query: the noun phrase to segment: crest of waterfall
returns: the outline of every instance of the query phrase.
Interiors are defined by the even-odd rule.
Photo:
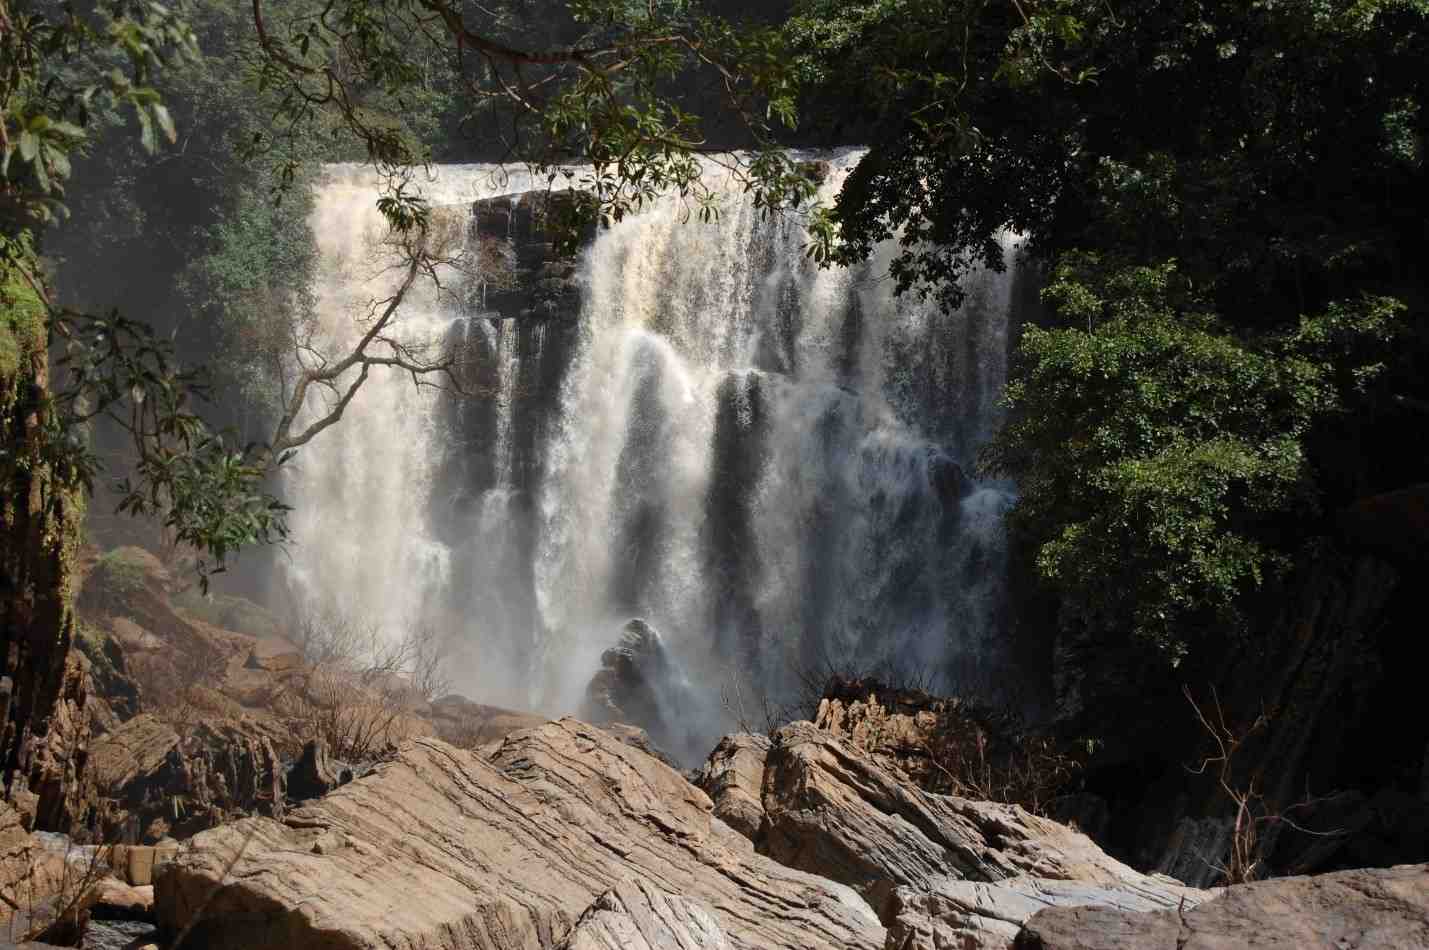
[[[974,275],[959,313],[893,295],[883,255],[855,269],[820,269],[808,260],[798,217],[762,218],[737,182],[712,161],[705,182],[723,193],[719,219],[704,223],[671,198],[596,234],[577,263],[579,302],[569,313],[539,318],[488,311],[487,290],[501,280],[502,236],[477,225],[474,201],[532,189],[520,174],[491,166],[441,166],[424,188],[455,248],[440,288],[427,282],[403,304],[395,332],[410,346],[450,347],[461,356],[467,397],[415,387],[403,373],[373,374],[334,431],[318,438],[289,464],[294,540],[285,583],[298,602],[333,602],[395,631],[420,622],[452,633],[461,645],[459,688],[483,702],[569,712],[624,622],[638,615],[658,629],[706,708],[678,711],[693,723],[691,748],[724,728],[721,693],[786,700],[804,669],[893,661],[957,689],[997,675],[1002,661],[1005,555],[1001,523],[1011,487],[970,478],[977,448],[997,429],[1019,271],[1010,252],[1008,271]],[[334,167],[319,190],[312,224],[323,260],[314,348],[336,353],[360,334],[366,305],[390,292],[392,276],[372,179],[359,168]],[[850,150],[817,156],[830,169],[822,189],[830,200],[860,154]]]

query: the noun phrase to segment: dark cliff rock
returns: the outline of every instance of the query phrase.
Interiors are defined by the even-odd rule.
[[[573,319],[580,298],[575,280],[575,251],[594,237],[594,225],[577,221],[579,196],[573,191],[539,191],[496,197],[476,202],[473,208],[472,235],[479,244],[480,282],[476,288],[478,308],[497,313],[505,319],[528,320]]]
[[[1429,726],[1413,703],[1429,649],[1420,634],[1429,594],[1401,569],[1372,556],[1326,552],[1262,599],[1268,605],[1253,634],[1240,640],[1208,632],[1177,669],[1125,643],[1115,648],[1086,639],[1062,638],[1057,659],[1061,721],[1066,730],[1104,740],[1087,773],[1088,802],[1118,818],[1102,842],[1132,864],[1155,867],[1199,885],[1215,883],[1228,852],[1232,817],[1229,799],[1211,776],[1190,772],[1211,742],[1182,692],[1183,685],[1205,706],[1219,701],[1230,729],[1241,733],[1263,712],[1268,720],[1238,751],[1232,783],[1243,788],[1255,781],[1271,811],[1294,807],[1295,824],[1331,836],[1302,834],[1282,822],[1264,826],[1265,874],[1314,873],[1366,865],[1381,866],[1429,857],[1429,801],[1421,794]]]
[[[0,269],[0,775],[5,799],[34,794],[41,796],[36,820],[42,828],[68,831],[74,783],[83,768],[88,733],[83,676],[70,654],[76,626],[70,603],[83,507],[79,486],[54,471],[55,450],[40,415],[49,390],[45,313],[42,304],[19,276]]]
[[[147,713],[128,722],[95,743],[91,753],[91,777],[99,799],[95,804],[107,838],[152,843],[169,836],[181,838],[247,814],[283,815],[285,784],[281,763],[263,726],[255,721],[208,719],[177,729]]]
[[[321,797],[340,784],[340,769],[334,765],[329,755],[326,742],[321,739],[314,739],[306,743],[300,757],[287,772],[287,788],[289,796],[297,802]]]
[[[502,522],[510,533],[503,543],[504,556],[489,568],[502,587],[501,610],[510,612],[512,629],[534,629],[539,622],[532,565],[537,531],[534,497],[550,432],[557,419],[562,383],[580,343],[577,250],[594,232],[576,229],[571,243],[556,241],[551,224],[575,208],[572,193],[556,191],[513,194],[475,202],[467,237],[467,253],[474,256],[467,273],[464,308],[467,319],[454,321],[446,343],[459,359],[454,373],[460,391],[441,395],[438,409],[446,432],[443,455],[435,463],[431,518],[444,540],[455,547],[472,544],[483,513],[500,505]],[[484,642],[484,650],[503,652],[510,668],[525,668],[531,662],[529,641]],[[467,602],[452,607],[477,615],[491,609],[484,584],[472,584]]]
[[[633,619],[624,626],[617,644],[601,654],[601,668],[590,680],[581,714],[589,721],[600,724],[625,723],[645,730],[656,749],[677,755],[688,753],[691,739],[685,720],[695,706],[696,699],[682,672],[657,631],[643,620]]]

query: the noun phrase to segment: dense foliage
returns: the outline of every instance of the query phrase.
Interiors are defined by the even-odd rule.
[[[631,4],[616,2],[470,4],[286,0],[249,6],[104,3],[77,13],[49,0],[5,0],[0,9],[6,68],[0,76],[0,211],[4,216],[4,262],[17,267],[48,303],[50,333],[63,338],[66,385],[53,402],[49,421],[80,480],[89,484],[112,455],[133,473],[117,483],[119,510],[159,516],[171,537],[206,553],[214,570],[238,547],[285,536],[284,508],[263,486],[273,468],[338,418],[373,366],[440,373],[448,364],[414,360],[395,339],[378,332],[372,345],[322,367],[303,365],[293,346],[296,328],[311,320],[312,249],[305,227],[308,176],[323,159],[373,163],[386,181],[379,204],[412,259],[409,280],[384,312],[387,320],[427,260],[428,209],[409,184],[421,163],[449,155],[464,132],[487,137],[486,156],[523,161],[548,172],[554,187],[580,187],[592,200],[568,207],[609,220],[621,217],[662,191],[678,190],[702,216],[718,213],[699,176],[703,121],[687,107],[710,98],[685,80],[702,72],[756,151],[730,164],[770,208],[802,199],[813,181],[771,138],[773,128],[793,124],[793,88],[782,65],[781,32],[764,26],[745,30],[681,3]],[[191,367],[220,353],[217,382],[236,398],[203,408],[210,377]],[[308,392],[332,392],[335,399],[313,425],[297,426]],[[65,229],[47,228],[65,215],[66,206],[78,213]],[[287,373],[293,396],[280,400],[278,378]],[[85,440],[77,432],[94,421],[106,423]],[[139,125],[137,141],[125,125],[131,111]],[[44,261],[29,250],[42,242]]]
[[[1059,596],[1066,627],[1146,636],[1177,656],[1204,631],[1240,629],[1249,596],[1326,533],[1324,513],[1363,495],[1426,477],[1426,285],[1417,263],[1429,249],[1429,182],[1425,162],[1429,5],[1417,0],[1318,0],[1308,3],[1166,0],[995,2],[976,0],[805,1],[793,22],[817,109],[832,117],[857,89],[864,103],[852,126],[874,146],[820,221],[814,253],[828,260],[862,260],[879,240],[898,239],[904,248],[891,270],[901,289],[959,300],[958,278],[976,266],[1003,267],[999,231],[1022,231],[1050,275],[1045,325],[1025,330],[1008,392],[1013,421],[988,454],[991,468],[1018,479],[1022,497],[1011,518],[1040,579]]]
[[[1357,404],[1383,368],[1371,354],[1389,339],[1402,305],[1390,298],[1365,298],[1304,319],[1290,331],[1247,339],[1197,300],[1173,264],[1102,271],[1091,261],[1073,258],[1059,266],[1046,295],[1070,326],[1027,329],[1020,348],[1024,365],[1007,393],[1015,418],[989,452],[992,467],[1021,476],[1021,500],[1012,513],[1013,527],[1037,546],[1038,572],[1064,593],[1063,618],[1098,629],[1128,630],[1177,652],[1198,628],[1241,629],[1240,605],[1271,573],[1289,566],[1296,522],[1317,521],[1320,501],[1305,442],[1315,423]]]
[[[1420,0],[797,0],[789,17],[736,23],[754,4],[412,0],[268,0],[240,8],[203,0],[183,9],[106,2],[75,16],[48,0],[0,0],[4,171],[0,173],[7,260],[43,285],[31,248],[39,240],[63,291],[51,307],[83,384],[66,404],[139,424],[138,479],[120,500],[170,517],[175,533],[219,556],[246,542],[281,536],[282,513],[261,487],[278,453],[237,447],[286,432],[294,412],[274,396],[292,327],[311,317],[312,250],[304,227],[307,177],[320,160],[367,160],[385,175],[382,209],[396,228],[422,232],[428,211],[409,185],[421,162],[454,158],[521,159],[590,197],[568,208],[616,220],[663,191],[678,191],[703,216],[720,210],[699,179],[700,156],[732,142],[750,150],[731,163],[768,211],[804,204],[814,191],[810,174],[779,147],[790,142],[872,143],[832,208],[813,209],[811,254],[827,263],[863,261],[882,240],[901,242],[890,273],[900,289],[960,302],[959,278],[978,266],[1004,267],[1001,232],[1021,231],[1049,277],[1046,319],[1023,334],[1009,397],[1013,421],[987,458],[1023,488],[1013,522],[1041,579],[1062,599],[1064,622],[1148,637],[1177,655],[1201,628],[1236,629],[1248,598],[1324,533],[1323,514],[1356,498],[1426,477],[1429,335],[1425,328],[1428,197],[1429,2]],[[189,365],[219,352],[224,410],[194,409]],[[144,317],[171,345],[149,338],[108,308]],[[76,213],[63,229],[40,232],[64,199]],[[132,335],[137,357],[103,349]],[[361,378],[381,360],[360,353]]]

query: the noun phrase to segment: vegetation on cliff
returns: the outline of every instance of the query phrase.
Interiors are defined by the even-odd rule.
[[[958,299],[957,278],[975,266],[1003,266],[998,232],[1020,230],[1049,272],[1047,325],[1026,330],[1009,390],[1014,420],[989,454],[990,468],[1018,479],[1022,498],[1012,518],[1070,627],[1145,635],[1178,656],[1201,629],[1237,627],[1247,598],[1327,531],[1323,514],[1357,498],[1425,478],[1426,285],[1417,264],[1426,251],[1426,58],[1429,54],[1429,6],[1419,2],[1183,3],[1159,0],[998,3],[927,0],[832,3],[808,0],[790,25],[803,44],[816,114],[852,123],[873,146],[833,206],[819,216],[817,253],[839,262],[863,259],[885,238],[903,244],[890,272],[903,289]],[[857,93],[862,105],[852,117],[844,106]]]

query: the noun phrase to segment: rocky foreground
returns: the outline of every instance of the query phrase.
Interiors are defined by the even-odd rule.
[[[440,950],[666,950],[859,948],[897,950],[1208,950],[1212,948],[1429,947],[1429,865],[1284,879],[1214,891],[1192,890],[1167,877],[1143,875],[1111,858],[1080,832],[1011,806],[930,794],[843,738],[808,723],[793,723],[769,737],[728,736],[692,782],[660,759],[600,728],[567,719],[513,732],[482,751],[463,751],[432,737],[412,740],[369,772],[277,817],[252,816],[198,833],[152,869],[152,890],[109,882],[101,904],[120,917],[126,902],[153,900],[129,914],[152,913],[158,945],[249,950],[342,950],[377,947]]]
[[[933,737],[959,733],[957,709],[877,702],[863,687],[823,703],[813,722],[794,722],[769,735],[730,735],[688,776],[661,753],[660,718],[640,715],[659,698],[646,689],[659,637],[631,626],[592,682],[587,713],[602,722],[550,721],[451,698],[392,707],[304,662],[291,643],[249,621],[250,633],[233,632],[171,607],[161,570],[134,555],[140,581],[85,589],[94,622],[108,632],[75,668],[77,688],[46,736],[39,779],[0,812],[0,939],[107,950],[166,948],[481,950],[823,950],[1168,950],[1429,947],[1429,865],[1282,879],[1221,890],[1198,890],[1168,876],[1143,874],[1112,858],[1080,831],[1012,806],[942,794],[925,749]],[[377,761],[295,738],[332,710],[364,714],[371,706],[383,728],[371,744]],[[31,833],[35,827],[135,843],[110,850],[76,847],[62,834]],[[201,668],[209,677],[166,708],[163,685]]]

